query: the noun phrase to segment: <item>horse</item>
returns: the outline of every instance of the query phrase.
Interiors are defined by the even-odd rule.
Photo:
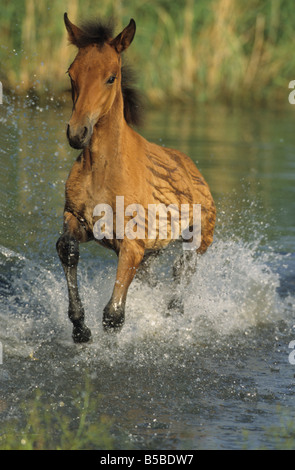
[[[92,338],[90,329],[85,325],[85,314],[77,284],[77,269],[79,258],[79,244],[93,240],[114,251],[118,258],[116,277],[111,297],[103,311],[103,327],[105,331],[120,331],[125,321],[125,308],[128,289],[138,270],[150,253],[157,253],[171,243],[172,221],[168,218],[166,237],[161,234],[158,226],[153,237],[139,237],[127,235],[124,231],[132,217],[132,211],[124,213],[125,208],[138,204],[143,210],[142,225],[147,230],[149,205],[165,205],[179,208],[184,205],[201,207],[201,221],[200,242],[194,252],[203,254],[212,243],[216,216],[215,204],[208,185],[190,157],[179,151],[161,146],[148,141],[136,131],[139,117],[139,107],[135,88],[130,85],[125,67],[122,63],[122,54],[130,45],[135,35],[136,25],[134,19],[117,35],[113,35],[113,26],[109,23],[92,21],[78,26],[73,24],[65,12],[64,21],[70,43],[78,49],[76,56],[67,72],[70,78],[73,104],[71,117],[67,125],[66,133],[70,147],[82,150],[71,169],[65,185],[65,202],[63,218],[63,232],[55,245],[66,277],[68,291],[68,315],[73,325],[72,338],[75,343],[87,342]],[[95,225],[105,213],[95,211],[98,205],[113,208],[112,231],[108,236],[94,237]],[[123,202],[123,219],[118,220],[118,209],[115,205],[119,195]],[[191,208],[188,214],[189,228],[193,226],[193,214]]]

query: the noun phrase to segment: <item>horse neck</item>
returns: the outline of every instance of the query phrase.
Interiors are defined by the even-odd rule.
[[[94,126],[93,135],[91,140],[89,149],[91,154],[92,163],[102,161],[106,159],[110,160],[114,159],[118,160],[121,154],[123,134],[125,122],[123,112],[123,99],[121,91],[118,92],[112,106],[106,115],[101,118],[98,123]]]

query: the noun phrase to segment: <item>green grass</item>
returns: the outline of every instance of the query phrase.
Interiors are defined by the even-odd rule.
[[[114,437],[112,433],[113,420],[107,415],[102,415],[99,411],[101,400],[89,384],[90,380],[86,379],[84,387],[79,387],[74,391],[70,408],[62,400],[58,403],[50,404],[41,390],[37,389],[34,397],[23,403],[17,413],[19,418],[2,421],[0,433],[0,450],[102,450],[133,449],[130,443],[125,435]],[[278,407],[274,417],[277,423],[270,427],[261,429],[258,439],[256,430],[255,439],[250,430],[244,432],[241,447],[245,450],[255,449],[295,450],[295,423],[284,408]],[[185,448],[190,448],[190,442],[188,441]]]
[[[107,0],[95,3],[90,0],[41,0],[17,0],[13,2],[2,0],[0,24],[0,79],[6,86],[20,92],[26,92],[31,89],[40,94],[50,91],[60,94],[69,86],[65,72],[75,53],[75,49],[68,45],[62,14],[67,11],[72,22],[82,19],[114,16],[117,21],[117,33],[134,17],[137,24],[137,33],[133,44],[127,53],[128,61],[140,72],[139,77],[140,86],[152,102],[178,101],[187,102],[210,102],[219,101],[242,104],[288,104],[288,82],[295,78],[295,57],[293,53],[293,38],[295,27],[294,6],[292,0],[177,0]]]
[[[111,432],[112,420],[106,415],[102,415],[99,411],[100,399],[91,388],[87,379],[85,386],[74,391],[71,408],[62,401],[50,405],[41,390],[37,390],[34,397],[21,405],[18,418],[2,422],[0,434],[0,450],[87,450],[91,449],[106,450],[112,450],[115,444]]]
[[[269,427],[262,430],[260,438],[257,443],[257,437],[254,444],[251,431],[244,431],[244,443],[243,447],[246,451],[247,449],[268,450],[295,450],[295,424],[294,419],[290,417],[290,412],[279,405],[274,414],[274,418],[276,419],[277,423]]]

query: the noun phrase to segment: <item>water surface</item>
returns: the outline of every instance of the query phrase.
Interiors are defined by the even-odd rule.
[[[96,402],[95,410],[90,409],[88,418],[94,425],[102,414],[111,422],[111,433],[116,449],[211,449],[274,448],[284,444],[270,436],[269,429],[280,425],[282,415],[294,420],[295,366],[289,363],[289,342],[295,339],[295,233],[294,224],[295,202],[295,158],[294,111],[292,107],[280,113],[262,110],[233,111],[219,106],[190,109],[176,108],[148,111],[142,134],[156,143],[184,151],[195,161],[212,189],[218,212],[214,244],[198,262],[197,271],[187,287],[182,287],[185,298],[185,313],[175,312],[169,316],[166,307],[171,291],[170,263],[175,253],[168,250],[153,268],[157,283],[153,287],[135,280],[129,291],[125,326],[119,335],[106,335],[101,327],[102,311],[111,294],[116,268],[116,256],[93,243],[82,246],[79,268],[79,283],[88,325],[93,332],[93,342],[85,346],[72,344],[70,323],[67,317],[67,292],[63,272],[55,251],[55,243],[61,231],[65,181],[71,165],[78,153],[68,146],[64,130],[71,110],[49,98],[42,106],[8,98],[0,108],[0,180],[1,184],[0,281],[0,339],[4,353],[0,370],[0,417],[3,424],[14,418],[22,419],[22,404],[34,397],[36,389],[41,390],[44,404],[49,411],[59,409],[70,417],[73,427],[77,418],[72,411],[74,396],[90,383],[92,397]]]

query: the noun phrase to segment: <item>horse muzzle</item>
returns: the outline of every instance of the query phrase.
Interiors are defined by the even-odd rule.
[[[82,126],[74,126],[69,123],[67,127],[67,136],[69,143],[73,148],[78,149],[82,149],[88,146],[89,143],[92,136],[93,131],[93,127],[89,121],[86,125]]]

